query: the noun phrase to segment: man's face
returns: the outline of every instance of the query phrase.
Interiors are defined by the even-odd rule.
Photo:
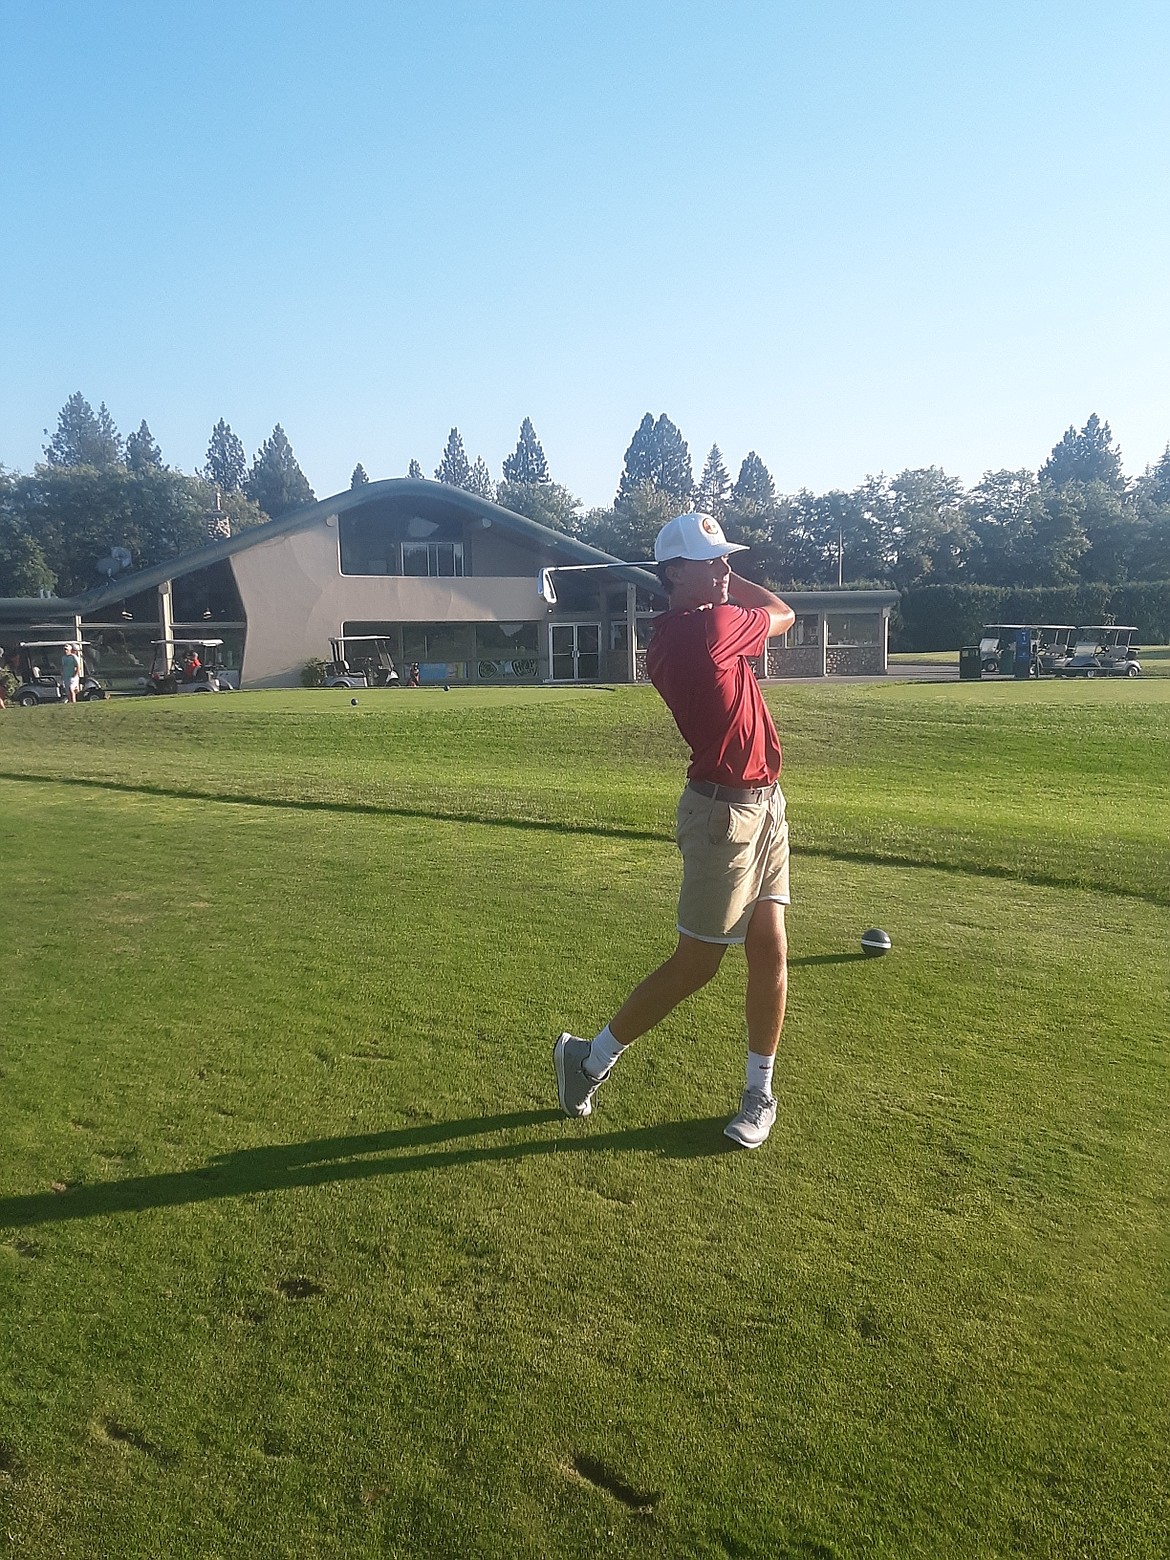
[[[728,584],[732,572],[727,557],[719,557],[711,560],[680,560],[670,563],[670,574],[673,585],[670,601],[671,609],[683,609],[724,604],[728,601]]]

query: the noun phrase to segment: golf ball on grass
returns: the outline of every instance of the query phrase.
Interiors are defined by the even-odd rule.
[[[359,702],[357,698],[351,698],[351,706],[357,706]]]
[[[877,928],[870,928],[863,933],[860,940],[864,955],[868,957],[879,957],[890,951],[892,944],[890,937],[884,930]]]

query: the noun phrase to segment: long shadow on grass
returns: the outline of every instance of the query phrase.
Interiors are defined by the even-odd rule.
[[[298,798],[284,798],[248,793],[217,793],[193,788],[156,786],[81,777],[69,777],[0,771],[0,780],[70,786],[150,797],[283,810],[298,810],[359,816],[396,817],[455,823],[463,823],[565,834],[579,834],[665,842],[672,837],[660,829],[640,828],[619,824],[591,823],[430,807]]]
[[[624,1152],[677,1160],[739,1153],[722,1135],[723,1116],[603,1132],[584,1124],[569,1124],[557,1110],[533,1110],[392,1129],[377,1133],[245,1149],[214,1157],[198,1169],[92,1184],[79,1183],[61,1190],[0,1198],[0,1228],[16,1229],[38,1224],[195,1204],[205,1201],[425,1171],[453,1169],[469,1164],[507,1162],[541,1156]],[[451,1143],[537,1129],[547,1130],[512,1141],[485,1141],[450,1147]]]
[[[183,787],[152,786],[91,778],[0,771],[0,780],[77,787],[158,798],[286,810],[297,810],[358,816],[397,817],[569,835],[581,835],[667,843],[673,837],[667,830],[626,825],[474,812],[470,810],[298,798],[283,798],[247,793],[225,794]],[[1170,893],[1157,890],[1140,890],[1065,873],[1026,869],[1007,863],[955,861],[876,850],[806,845],[793,845],[793,855],[888,869],[919,870],[1027,884],[1037,887],[1088,892],[1170,908]]]
[[[856,952],[841,952],[788,958],[788,966],[802,966],[806,967],[824,965],[838,964],[862,961],[868,957],[864,953]]]

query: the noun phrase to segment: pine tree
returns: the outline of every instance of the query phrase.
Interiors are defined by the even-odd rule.
[[[243,444],[225,421],[221,418],[213,430],[207,453],[207,461],[199,474],[225,494],[244,491],[247,480],[247,460]]]
[[[754,451],[750,451],[742,462],[738,477],[731,494],[731,504],[739,511],[762,514],[774,507],[776,500],[776,490],[774,480],[765,464]]]
[[[496,495],[496,488],[487,465],[482,457],[477,457],[471,468],[466,482],[463,484],[468,491],[493,503]]]
[[[407,477],[413,480],[424,480],[424,474],[420,464],[417,459],[412,458],[409,463]]]
[[[684,509],[692,500],[694,485],[689,450],[678,429],[664,413],[656,420],[647,412],[635,433],[625,456],[625,464],[615,501],[619,505],[647,485],[668,498],[677,510]]]
[[[140,475],[147,471],[158,471],[163,469],[161,450],[153,437],[145,420],[142,420],[138,430],[127,437],[125,444],[126,462],[132,472]]]
[[[1102,481],[1116,492],[1124,491],[1126,484],[1121,469],[1121,452],[1114,444],[1108,421],[1102,423],[1094,412],[1079,433],[1073,426],[1067,430],[1040,470],[1039,476],[1059,491],[1072,482]]]
[[[470,465],[464,449],[462,438],[457,427],[453,427],[450,432],[443,456],[435,472],[435,479],[450,486],[466,488],[470,474]]]
[[[100,469],[110,469],[123,464],[122,440],[103,401],[96,415],[87,400],[77,391],[66,403],[59,414],[57,430],[50,442],[44,447],[47,465],[55,468],[94,467]]]
[[[504,460],[502,472],[504,482],[531,484],[547,482],[550,478],[547,461],[530,419],[525,417],[521,425],[517,447],[511,456]]]
[[[1154,504],[1160,507],[1170,505],[1170,444],[1168,444],[1163,454],[1156,463],[1146,469],[1145,479],[1148,495]]]
[[[351,477],[351,490],[369,484],[370,480],[362,464],[358,463],[355,467]]]
[[[271,436],[256,454],[247,482],[247,493],[271,519],[313,502],[316,496],[296,460],[288,438],[278,423]]]
[[[713,444],[708,455],[697,491],[696,501],[699,511],[721,521],[731,488],[731,482],[718,446]]]

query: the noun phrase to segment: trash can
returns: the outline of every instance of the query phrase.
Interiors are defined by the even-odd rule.
[[[978,646],[962,647],[959,652],[959,672],[960,680],[977,680],[983,678],[982,659],[982,654]]]

